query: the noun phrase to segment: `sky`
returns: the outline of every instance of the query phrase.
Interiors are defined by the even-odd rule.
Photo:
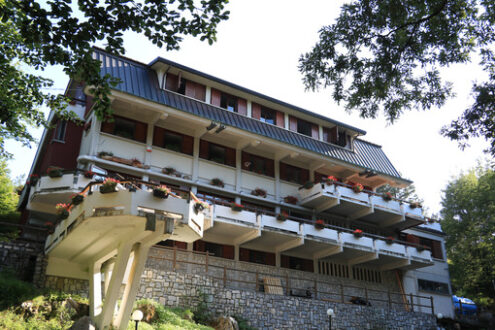
[[[457,143],[441,136],[439,132],[442,127],[458,117],[471,102],[470,93],[472,82],[485,76],[476,64],[453,66],[442,71],[443,78],[454,83],[454,90],[457,96],[440,109],[434,109],[424,112],[411,111],[406,113],[392,125],[388,125],[382,115],[376,119],[361,119],[357,113],[349,113],[331,99],[331,89],[314,92],[306,92],[298,68],[298,60],[301,54],[309,52],[318,39],[318,31],[322,26],[331,24],[338,15],[342,1],[314,0],[303,2],[275,0],[252,0],[248,1],[234,1],[227,6],[231,13],[229,20],[221,23],[218,29],[217,40],[212,46],[191,37],[186,37],[179,51],[169,51],[154,46],[143,36],[131,32],[124,35],[125,55],[137,61],[148,63],[160,56],[272,97],[368,131],[363,139],[380,145],[393,164],[403,177],[414,181],[417,193],[423,200],[429,213],[437,213],[441,208],[442,191],[452,178],[473,167],[484,157],[483,151],[489,145],[480,139],[470,141],[471,147],[462,151],[458,147]],[[13,141],[8,141],[6,145],[8,151],[15,155],[9,163],[12,177],[28,173],[37,148],[28,149]],[[63,93],[68,81],[60,67],[51,67],[43,73],[56,82],[50,92]],[[42,129],[33,129],[33,134],[40,139]]]

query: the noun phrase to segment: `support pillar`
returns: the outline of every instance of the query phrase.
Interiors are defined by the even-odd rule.
[[[89,287],[90,303],[90,317],[94,318],[101,313],[102,304],[101,285],[101,262],[94,262],[90,267]]]

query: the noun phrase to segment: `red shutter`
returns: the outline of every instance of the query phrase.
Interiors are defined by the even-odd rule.
[[[193,248],[195,251],[204,252],[206,251],[205,244],[205,242],[201,240],[197,240],[199,241],[194,242],[194,246]]]
[[[195,92],[196,92],[195,87],[196,84],[194,82],[187,80],[186,79],[185,90],[185,95],[189,97],[194,98],[196,97]]]
[[[225,147],[225,151],[226,165],[234,167],[236,167],[236,150],[232,148]]]
[[[266,256],[266,264],[268,265],[275,266],[276,264],[275,254],[273,253],[268,253],[267,251]]]
[[[297,118],[290,116],[289,117],[289,130],[297,132]]]
[[[281,267],[284,268],[289,268],[289,257],[284,255],[281,255]]]
[[[186,154],[191,155],[193,154],[193,147],[194,139],[192,136],[184,135],[183,134],[182,148],[182,152]]]
[[[260,105],[256,103],[252,103],[252,118],[258,119],[258,121],[261,117],[261,107]]]
[[[165,131],[163,128],[155,126],[154,128],[153,139],[153,145],[156,146],[163,147],[164,143],[164,135]]]
[[[280,179],[286,180],[287,179],[286,176],[287,176],[286,171],[286,164],[281,162],[279,162],[280,175]]]
[[[312,138],[317,139],[319,139],[319,129],[318,125],[314,124],[312,124],[311,130],[311,134]]]
[[[206,88],[205,86],[201,84],[195,83],[195,98],[202,101],[205,101],[206,95]]]
[[[246,100],[241,98],[237,98],[237,111],[238,113],[243,115],[247,115],[247,102]]]
[[[285,124],[284,113],[279,111],[276,111],[276,125],[283,128],[285,127]]]
[[[146,142],[147,132],[147,127],[148,125],[144,123],[135,121],[137,122],[136,123],[134,135],[134,139],[137,141],[145,143]]]
[[[234,259],[234,246],[230,245],[223,245],[223,257],[229,259]]]
[[[439,259],[443,259],[443,255],[442,251],[441,242],[439,241],[432,240],[432,256],[435,258]]]
[[[165,89],[173,91],[177,91],[179,82],[178,81],[178,76],[176,75],[167,73],[166,78],[166,80]]]
[[[407,242],[417,244],[421,243],[420,242],[419,237],[416,236],[411,234],[407,234],[406,238]]]
[[[212,88],[211,91],[211,104],[219,107],[220,106],[221,98],[221,92],[217,90]]]
[[[326,175],[316,172],[314,174],[315,182],[317,183],[321,182],[324,177],[328,177]]]
[[[199,157],[204,159],[208,159],[209,149],[209,142],[202,140],[200,140],[200,148]]]
[[[101,125],[101,132],[110,133],[108,134],[113,134],[115,127],[115,121],[110,122],[108,121],[103,121]]]
[[[239,259],[240,261],[244,261],[249,262],[249,251],[248,249],[240,248],[239,251]]]
[[[266,165],[266,173],[264,173],[268,176],[274,177],[274,160],[268,159],[267,158],[265,163]]]

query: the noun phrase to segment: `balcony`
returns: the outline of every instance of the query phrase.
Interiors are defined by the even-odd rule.
[[[370,262],[375,264],[377,268],[383,271],[390,270],[398,268],[404,268],[410,266],[410,262],[405,245],[393,242],[387,242],[381,239],[375,239],[375,248],[378,253],[378,259],[374,262]]]
[[[185,199],[170,197],[166,199],[154,197],[150,191],[142,190],[131,192],[122,187],[117,192],[101,194],[94,185],[82,203],[72,208],[69,217],[59,222],[55,227],[52,234],[48,236],[45,245],[45,251],[49,257],[80,265],[87,265],[91,258],[112,247],[117,246],[118,242],[128,239],[133,240],[157,231],[161,227],[161,233],[156,237],[157,242],[166,238],[188,242],[192,242],[203,237],[204,216],[201,212],[194,212],[194,204]]]
[[[59,203],[69,203],[72,195],[79,192],[87,186],[91,182],[91,178],[87,178],[82,174],[78,172],[73,172],[69,173],[65,173],[60,177],[56,178],[52,178],[48,176],[42,176],[32,188],[31,186],[30,197],[26,208],[31,211],[53,214],[55,213],[55,205]]]
[[[409,267],[406,267],[406,269],[413,269],[430,266],[434,264],[431,255],[431,251],[427,249],[419,249],[416,247],[411,246],[407,246],[406,249],[408,255],[410,259],[411,263]]]

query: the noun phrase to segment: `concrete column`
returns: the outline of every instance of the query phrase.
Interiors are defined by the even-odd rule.
[[[206,103],[211,104],[211,88],[210,86],[206,86],[205,101]]]
[[[239,261],[240,255],[240,247],[239,245],[235,245],[234,248],[234,259],[235,261]]]
[[[289,115],[286,113],[284,113],[284,122],[285,128],[289,130],[290,129],[289,124]]]
[[[90,143],[89,154],[95,157],[98,151],[99,138],[99,134],[101,129],[101,121],[98,120],[94,114],[91,115],[92,120],[91,118],[90,137]]]
[[[320,124],[319,126],[319,140],[322,141],[323,141],[323,128]]]
[[[101,289],[101,263],[97,262],[98,263],[93,263],[90,267],[89,286],[90,286],[89,290],[90,298],[90,317],[94,318],[101,313],[102,302]]]
[[[278,201],[279,201],[281,191],[280,182],[280,161],[278,160],[274,160],[274,173],[275,191],[275,200]]]
[[[252,103],[249,99],[247,102],[247,115],[248,117],[252,117]]]
[[[147,135],[146,142],[146,149],[152,151],[153,140],[154,124],[155,121],[148,123]],[[144,164],[146,165],[150,165],[151,163],[152,152],[145,151],[144,160]]]
[[[105,266],[104,273],[104,291],[105,295],[107,294],[110,281],[111,277],[115,262],[116,261],[112,258]]]
[[[275,263],[276,267],[279,267],[280,269],[281,265],[281,254],[278,252],[276,252],[275,255]]]
[[[236,148],[236,189],[235,187],[236,192],[241,192],[242,188],[242,150],[238,148],[237,150]]]
[[[199,157],[200,141],[200,137],[195,135],[193,145],[193,150],[192,179],[193,182],[197,182],[199,174]]]
[[[319,260],[318,259],[314,259],[313,261],[314,273],[317,274],[319,273],[318,268],[318,264]]]

